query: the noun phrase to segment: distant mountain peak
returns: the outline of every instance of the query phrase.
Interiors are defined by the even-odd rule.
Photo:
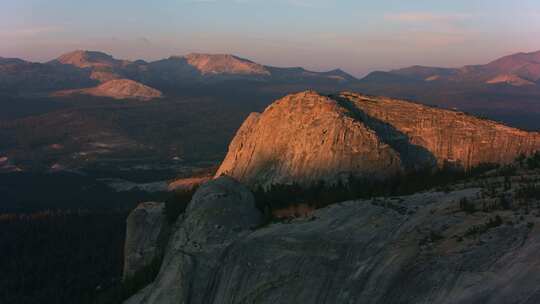
[[[78,50],[64,54],[57,58],[57,61],[63,64],[69,64],[80,68],[99,67],[113,67],[121,64],[123,61],[115,59],[114,57],[105,53],[96,51]]]
[[[233,74],[256,75],[270,75],[270,72],[263,66],[252,61],[229,54],[216,54],[194,53],[190,53],[184,57],[189,64],[195,67],[203,74]]]
[[[469,65],[458,68],[433,67],[417,65],[390,71],[386,73],[400,76],[404,76],[402,80],[396,78],[392,81],[404,81],[408,78],[417,80],[421,80],[429,82],[435,80],[442,82],[478,84],[482,84],[507,83],[514,86],[533,85],[540,80],[540,51],[526,53],[522,52],[502,57],[482,65]]]

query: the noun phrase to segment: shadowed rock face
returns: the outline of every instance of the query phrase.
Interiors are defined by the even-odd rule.
[[[262,223],[263,217],[261,213],[255,206],[255,201],[253,195],[248,189],[229,177],[222,177],[204,184],[198,189],[186,211],[176,222],[160,272],[152,285],[145,290],[145,294],[134,297],[127,303],[207,303],[213,295],[207,290],[214,282],[215,272],[221,262],[221,257],[227,254],[228,247],[234,240],[246,235]]]
[[[229,152],[215,176],[228,175],[250,185],[262,185],[295,183],[308,184],[322,180],[333,182],[346,179],[350,174],[359,177],[383,178],[395,175],[400,172],[434,168],[449,165],[464,169],[483,163],[509,163],[520,154],[529,154],[540,148],[540,137],[538,133],[527,132],[470,116],[459,112],[438,109],[408,102],[380,97],[371,97],[350,93],[343,93],[337,96],[326,97],[310,91],[284,97],[268,107],[262,114],[254,113],[248,117],[229,146]]]
[[[123,274],[124,278],[128,278],[144,267],[152,263],[155,258],[159,257],[162,253],[163,248],[159,243],[160,236],[166,225],[166,221],[164,211],[165,203],[147,202],[141,204],[129,214],[127,221],[126,237],[124,253],[124,269]]]
[[[400,100],[380,97],[372,97],[351,93],[342,93],[338,98],[348,101],[351,105],[358,109],[359,117],[371,128],[375,130],[383,140],[393,146],[397,146],[406,138],[412,146],[422,147],[434,157],[440,167],[447,164],[462,168],[469,168],[484,163],[493,163],[504,164],[512,162],[521,153],[528,155],[540,148],[540,132],[528,132],[506,126],[492,121],[481,119],[455,111],[439,109]],[[402,135],[402,138],[396,138],[396,132]],[[411,156],[417,156],[413,152]]]
[[[477,198],[479,189],[465,189],[448,193],[430,192],[396,198],[381,198],[368,201],[349,201],[318,210],[310,217],[286,223],[279,223],[253,230],[249,228],[260,222],[260,213],[253,207],[251,194],[242,186],[227,177],[222,177],[201,187],[195,196],[186,213],[176,224],[176,231],[168,246],[165,261],[156,280],[146,288],[126,302],[126,304],[212,303],[216,304],[251,303],[464,303],[538,303],[540,296],[537,291],[540,283],[540,264],[537,255],[540,245],[540,229],[524,223],[510,225],[500,224],[474,236],[466,236],[471,226],[485,224],[486,217],[460,212],[458,202],[466,197],[470,200]],[[507,211],[503,216],[512,216],[512,211]]]

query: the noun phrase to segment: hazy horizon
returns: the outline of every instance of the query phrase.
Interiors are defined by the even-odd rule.
[[[362,76],[374,70],[386,70],[415,65],[455,67],[471,64],[483,64],[505,55],[540,50],[540,41],[534,38],[540,35],[540,3],[530,0],[520,1],[519,6],[505,1],[454,1],[450,3],[427,1],[406,2],[393,0],[364,4],[352,1],[298,0],[280,0],[269,3],[259,0],[228,0],[162,1],[150,3],[140,0],[107,2],[103,0],[82,3],[65,0],[48,1],[40,0],[16,1],[9,0],[0,13],[0,37],[3,42],[0,46],[0,57],[16,57],[32,61],[48,61],[64,53],[78,49],[103,51],[117,58],[153,60],[192,52],[233,54],[262,64],[276,66],[300,66],[316,71],[340,68],[356,76]]]

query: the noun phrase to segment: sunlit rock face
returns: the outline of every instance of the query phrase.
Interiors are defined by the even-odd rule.
[[[339,97],[351,103],[358,111],[359,116],[370,128],[374,129],[384,141],[389,143],[399,151],[400,144],[406,140],[413,146],[422,147],[435,158],[439,167],[447,164],[466,169],[484,163],[494,163],[503,164],[511,162],[521,153],[528,155],[540,148],[540,134],[536,132],[528,132],[483,119],[478,118],[456,111],[439,109],[405,101],[380,97],[372,97],[351,93],[342,93]]]
[[[524,131],[502,125],[494,122],[473,117],[460,112],[439,109],[399,100],[348,93],[327,97],[311,91],[286,96],[271,105],[261,114],[253,113],[248,117],[229,146],[229,152],[215,176],[229,175],[249,185],[261,186],[296,183],[305,185],[323,180],[331,183],[345,180],[350,176],[374,178],[385,178],[400,173],[447,166],[465,169],[484,163],[509,163],[520,154],[529,154],[540,148],[540,137],[538,133]]]
[[[229,175],[245,183],[259,185],[296,183],[307,184],[314,181],[323,180],[334,182],[340,179],[345,180],[351,175],[382,177],[395,174],[401,171],[399,155],[391,147],[380,140],[376,133],[355,117],[354,113],[341,105],[337,101],[312,91],[291,95],[277,101],[266,109],[262,114],[252,113],[238,131],[229,148],[229,152],[215,176]]]

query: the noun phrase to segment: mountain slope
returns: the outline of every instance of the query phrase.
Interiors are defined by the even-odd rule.
[[[532,193],[531,197],[524,197],[520,189],[533,186],[537,189],[538,170],[522,171],[516,167],[516,174],[500,171],[479,178],[448,186],[448,191],[427,191],[407,196],[385,197],[341,202],[288,221],[265,224],[253,196],[243,185],[227,177],[220,177],[201,186],[173,227],[159,273],[153,282],[123,304],[211,303],[216,304],[251,303],[355,303],[388,304],[406,303],[531,304],[539,302],[540,266],[538,255],[540,248],[539,210]],[[151,223],[145,223],[140,232],[151,231]]]
[[[57,63],[72,65],[79,68],[100,68],[104,67],[111,68],[122,66],[121,65],[129,63],[128,61],[118,60],[112,56],[102,52],[81,50],[77,50],[62,55],[52,62],[59,62]]]
[[[486,84],[506,83],[510,85],[520,86],[527,82],[530,84],[536,83],[540,78],[540,51],[528,53],[518,53],[500,58],[483,65],[476,65],[466,66],[459,68],[444,68],[436,67],[414,66],[401,69],[393,70],[388,73],[400,76],[417,79],[417,80],[446,82]],[[515,79],[520,81],[493,81],[493,79],[502,79],[500,78]]]
[[[261,114],[253,114],[246,120],[229,146],[229,151],[216,175],[229,175],[249,185],[289,184],[294,182],[305,185],[324,180],[328,182],[344,181],[350,176],[377,178],[392,176],[402,172],[448,167],[467,169],[485,163],[503,164],[511,162],[520,154],[530,154],[540,148],[540,134],[523,131],[486,120],[479,119],[460,112],[438,109],[408,102],[381,97],[373,97],[350,93],[327,97],[309,91],[288,96],[272,104]]]
[[[102,97],[108,97],[116,99],[133,99],[147,101],[156,98],[162,97],[162,93],[159,91],[150,87],[128,79],[115,79],[106,82],[96,87],[83,89],[57,92],[55,96],[68,96],[76,94],[83,94]]]
[[[0,88],[4,93],[13,91],[27,93],[31,92],[48,91],[61,89],[78,88],[95,84],[95,82],[90,77],[90,72],[79,68],[67,65],[59,65],[34,63],[15,58],[0,58]]]
[[[199,70],[203,75],[212,74],[224,74],[269,75],[269,72],[261,65],[232,55],[224,54],[200,54],[192,53],[185,56],[187,63]]]

